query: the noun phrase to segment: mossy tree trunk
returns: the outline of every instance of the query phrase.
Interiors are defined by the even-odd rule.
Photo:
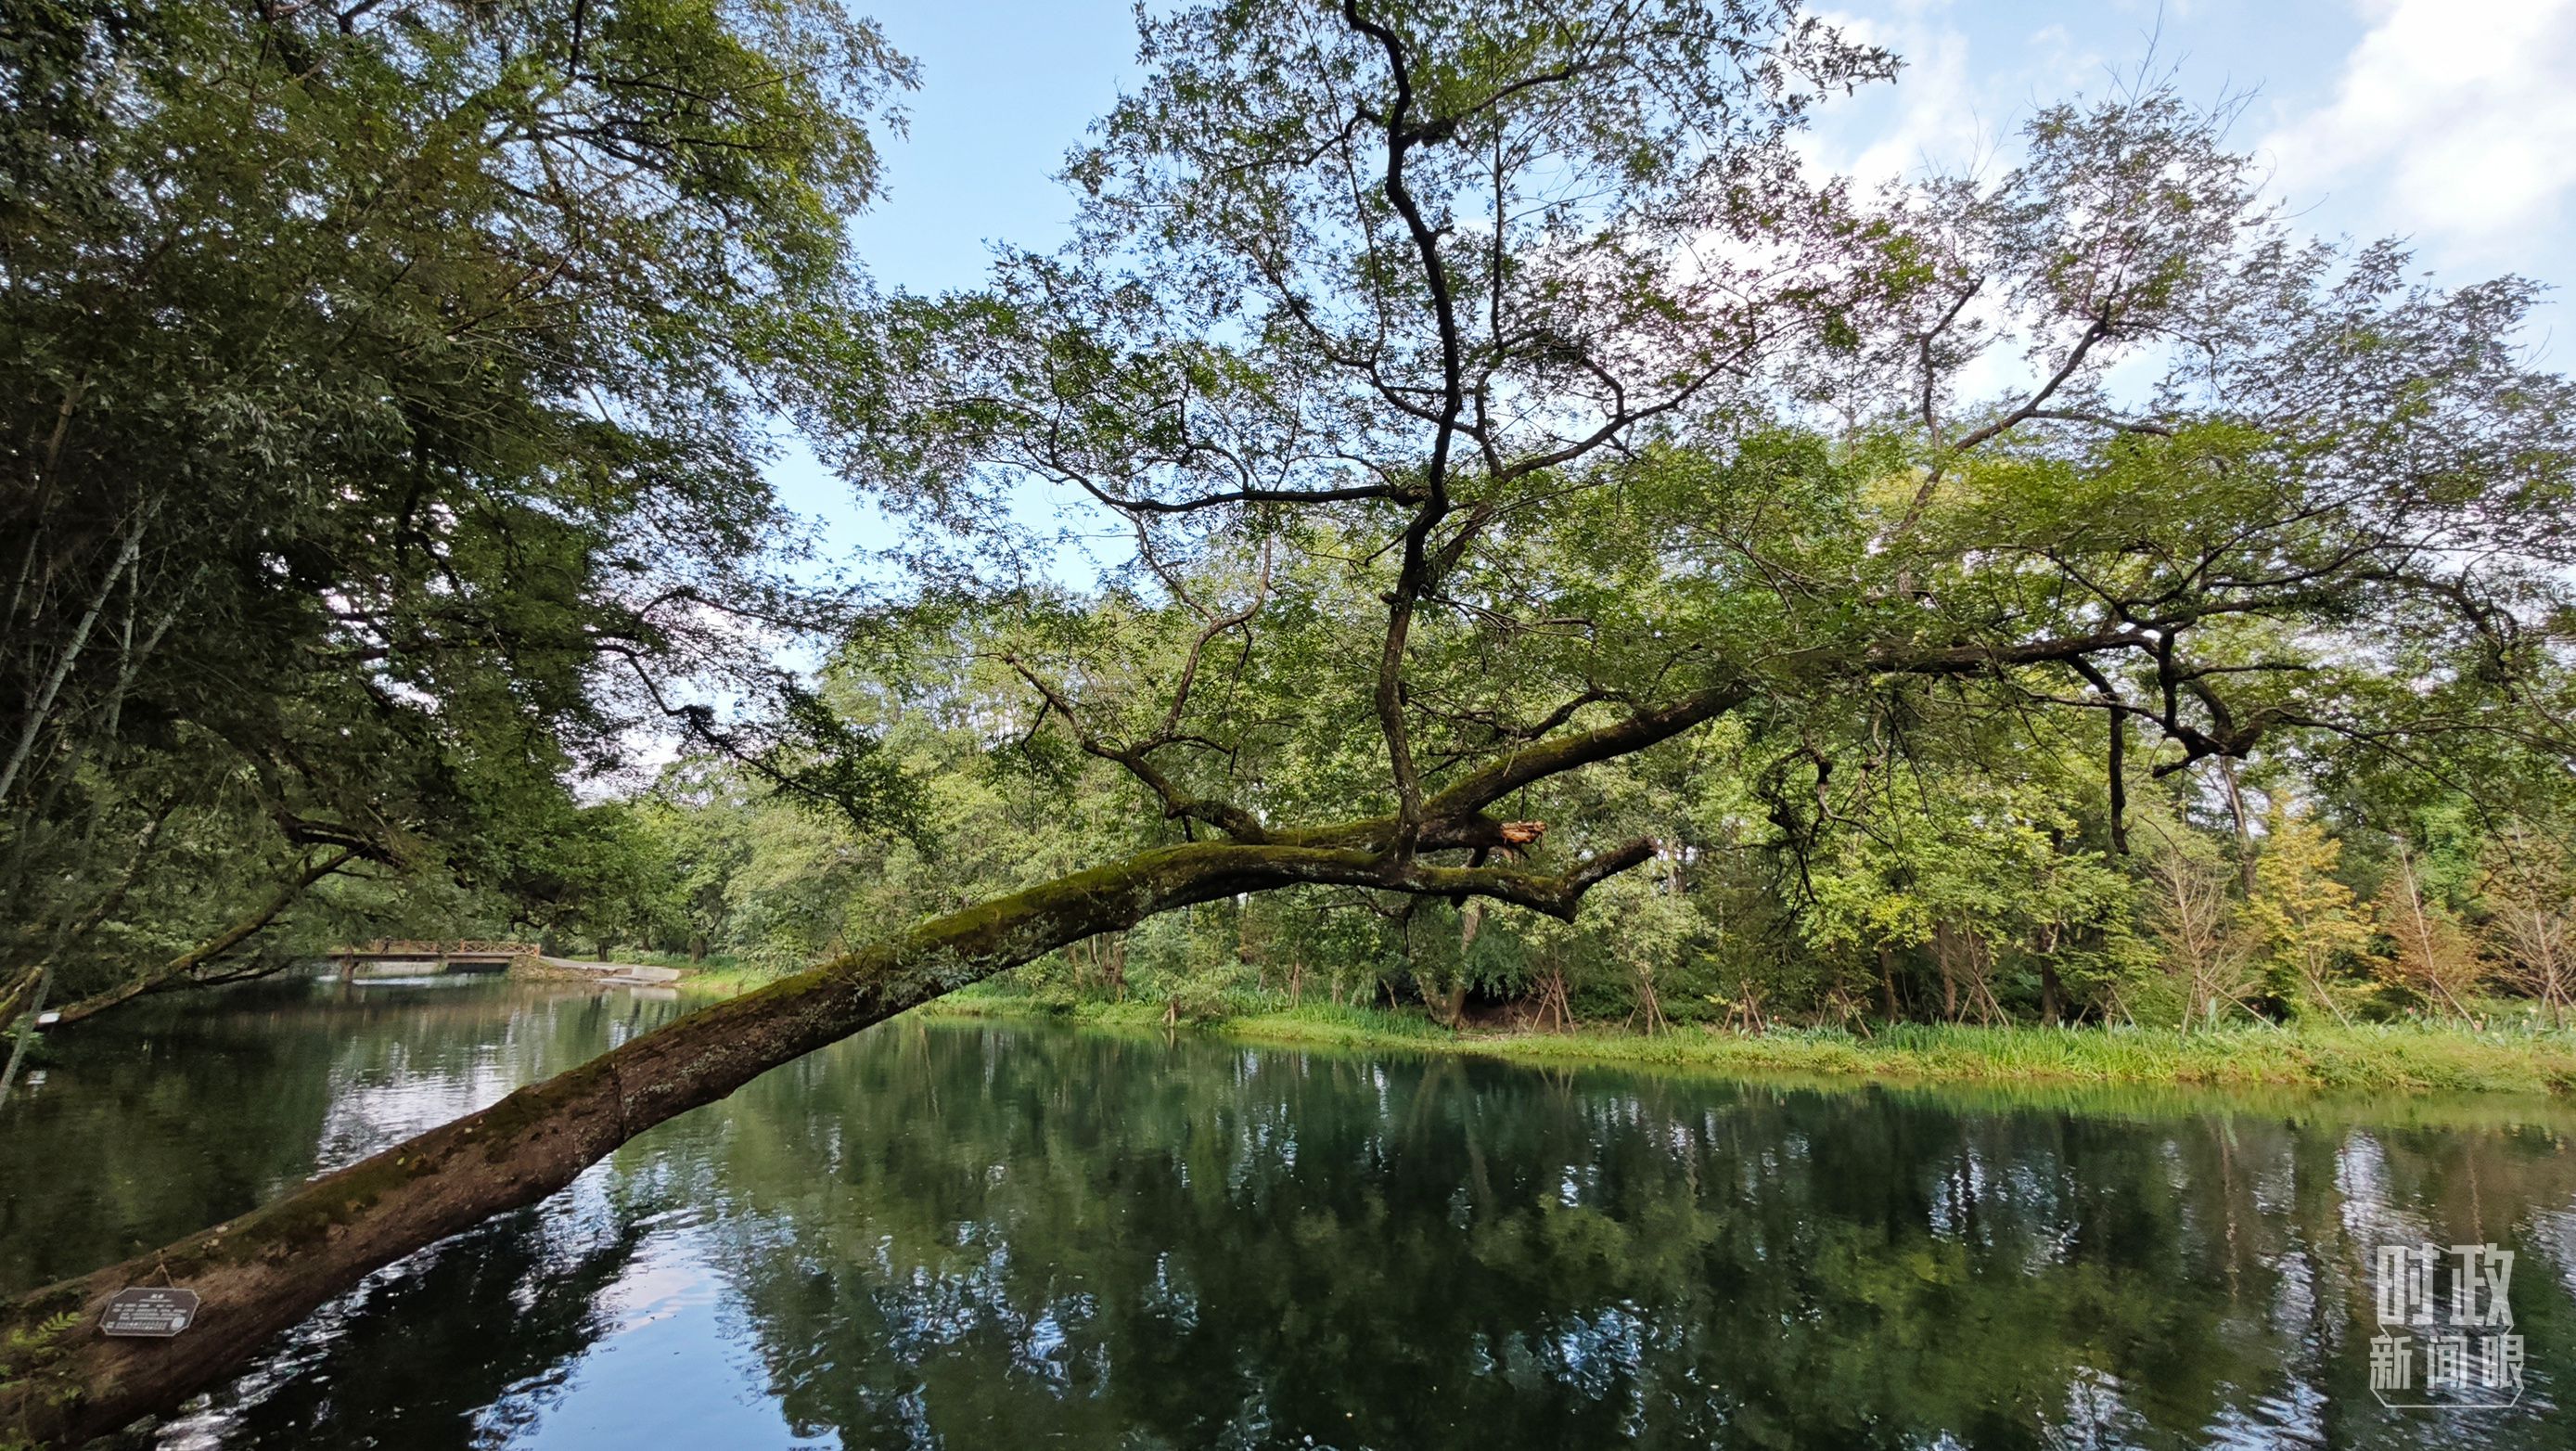
[[[1334,883],[1422,893],[1490,895],[1569,919],[1589,885],[1650,855],[1651,842],[1600,855],[1562,879],[1518,870],[1429,866],[1383,853],[1380,822],[1289,841],[1202,843],[1154,850],[925,923],[902,936],[693,1014],[478,1112],[322,1178],[248,1214],[115,1266],[29,1293],[0,1313],[0,1333],[30,1330],[67,1313],[77,1321],[39,1354],[16,1356],[15,1379],[0,1387],[0,1437],[73,1445],[175,1404],[239,1369],[274,1335],[382,1266],[499,1213],[544,1199],[644,1129],[728,1094],[757,1075],[964,985],[1070,944],[1196,902],[1299,883]],[[190,1287],[204,1299],[197,1323],[169,1340],[104,1338],[98,1315],[116,1291],[144,1283]],[[1478,817],[1448,829],[1472,835],[1495,827]]]

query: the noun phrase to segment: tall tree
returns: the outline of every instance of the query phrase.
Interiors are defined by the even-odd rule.
[[[2357,910],[2353,891],[2336,877],[2342,847],[2310,816],[2277,802],[2269,813],[2247,913],[2266,946],[2275,988],[2283,997],[2332,1015],[2339,1022],[2350,1022],[2344,1000],[2354,989],[2349,970],[2369,959],[2372,932]]]
[[[759,475],[781,361],[773,336],[799,315],[851,306],[861,290],[840,226],[875,185],[866,117],[909,72],[871,26],[809,1],[225,6],[69,2],[12,6],[0,63],[0,471],[0,899],[0,977],[76,954],[111,986],[120,952],[82,926],[144,882],[192,873],[162,820],[224,814],[246,882],[202,912],[207,941],[271,891],[334,870],[499,872],[515,815],[560,811],[564,776],[613,764],[625,726],[663,713],[662,682],[691,666],[751,665],[743,622],[803,613],[758,564],[782,523]]]
[[[2484,868],[2483,898],[2489,914],[2488,933],[2505,977],[2536,1001],[2553,1026],[2562,1025],[2576,996],[2576,868],[2563,840],[2516,822],[2491,845]]]
[[[1807,179],[1793,132],[1820,98],[1887,74],[1891,61],[1782,4],[1345,4],[1338,11],[1230,3],[1145,21],[1146,78],[1068,169],[1082,196],[1075,243],[1059,256],[1005,255],[985,292],[892,300],[846,329],[809,314],[789,328],[810,378],[799,412],[851,477],[922,522],[910,562],[952,594],[1026,605],[1012,657],[1024,723],[1125,774],[1175,840],[916,925],[682,1021],[198,1236],[14,1302],[10,1326],[87,1313],[144,1275],[197,1285],[207,1302],[197,1329],[159,1346],[78,1336],[5,1394],[38,1435],[81,1436],[193,1391],[375,1267],[489,1215],[549,1195],[628,1137],[796,1057],[972,980],[1164,911],[1303,883],[1500,902],[1570,918],[1590,887],[1656,856],[1653,839],[1537,827],[1588,790],[1585,767],[1668,749],[1725,715],[1776,751],[1779,819],[1796,823],[1795,795],[1862,761],[1872,725],[1933,712],[2122,722],[2149,778],[2287,743],[2319,753],[2396,751],[2470,729],[2550,747],[2550,721],[2515,704],[2556,665],[2541,636],[2514,632],[2564,592],[2568,389],[2512,352],[2529,287],[2420,288],[2394,248],[2348,257],[2288,240],[2214,120],[2159,94],[2042,111],[2009,174],[1867,198]],[[1004,511],[1032,483],[1056,487],[1133,529],[1129,624],[1096,631],[1025,582],[1030,542]],[[2038,359],[2030,381],[2001,398],[1964,397],[1969,370],[1997,348]],[[2164,364],[2167,380],[2132,407],[2101,381],[2112,363]]]
[[[2451,909],[2427,890],[2417,850],[2401,838],[2396,844],[2395,862],[2371,908],[2379,932],[2391,941],[2394,951],[2385,961],[2385,970],[2399,985],[2440,1010],[2464,1017],[2474,1016],[2467,1000],[2475,993],[2487,970],[2474,944]]]
[[[2165,971],[2180,994],[2179,1017],[2185,1033],[2197,1026],[2214,1026],[2230,1009],[2249,1009],[2246,1000],[2261,986],[2261,975],[2254,961],[2258,944],[2239,922],[2229,895],[2230,875],[2222,864],[2184,840],[2168,840],[2150,857],[2148,874],[2150,904],[2147,919]]]

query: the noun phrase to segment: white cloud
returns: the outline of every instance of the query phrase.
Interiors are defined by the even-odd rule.
[[[1959,9],[1946,0],[1848,0],[1846,7],[1821,10],[1818,15],[1853,41],[1884,46],[1904,62],[1894,85],[1872,87],[1823,107],[1816,127],[1800,144],[1811,166],[1822,173],[1849,175],[1864,185],[1943,174],[1988,174],[2011,164],[2018,149],[2018,129],[2036,108],[2099,85],[2108,72],[2094,38],[2053,20],[2033,28],[2001,10]]]
[[[2331,103],[2305,116],[2286,120],[2260,147],[2279,164],[2278,188],[2296,204],[2333,194],[2337,210],[2382,228],[2479,249],[2549,223],[2576,175],[2576,0],[2362,0],[2368,30],[2348,56]]]
[[[1979,114],[1978,95],[1969,73],[1969,39],[1953,27],[1926,25],[1916,16],[1903,16],[1893,24],[1864,17],[1834,17],[1852,40],[1888,46],[1906,61],[1895,89],[1896,115],[1852,155],[1836,159],[1837,169],[1868,184],[1919,177],[1928,171],[1950,170],[1982,160],[1992,141]]]

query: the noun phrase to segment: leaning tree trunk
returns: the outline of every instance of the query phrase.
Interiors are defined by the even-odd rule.
[[[315,884],[355,859],[357,852],[345,849],[323,860],[306,864],[298,874],[283,884],[264,905],[222,931],[155,970],[62,1009],[54,1026],[67,1027],[148,993],[184,984],[197,970],[262,931]]]
[[[726,1095],[758,1075],[954,989],[1069,944],[1192,903],[1301,882],[1371,885],[1414,892],[1493,894],[1569,920],[1588,885],[1645,858],[1650,842],[1595,857],[1569,877],[1393,863],[1369,850],[1314,845],[1205,843],[1154,850],[953,914],[761,990],[701,1010],[487,1108],[317,1180],[255,1211],[109,1268],[32,1292],[0,1312],[0,1336],[31,1335],[39,1349],[10,1354],[12,1379],[0,1385],[0,1437],[76,1445],[211,1387],[249,1361],[270,1338],[378,1268],[494,1215],[544,1199],[644,1129]],[[171,1340],[105,1339],[97,1328],[104,1305],[119,1290],[142,1284],[183,1286],[203,1297],[197,1323]],[[71,1328],[47,1335],[42,1328],[68,1315]]]

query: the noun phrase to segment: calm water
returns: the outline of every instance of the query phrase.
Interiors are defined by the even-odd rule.
[[[358,1447],[1523,1447],[2576,1446],[2576,1407],[2557,1409],[2576,1349],[2576,1121],[2556,1106],[1819,1090],[907,1020],[879,1029],[644,1136],[556,1199],[395,1266],[276,1346],[256,1371],[162,1433],[163,1446]],[[0,1112],[0,1288],[21,1288],[175,1236],[613,1044],[679,1011],[673,1002],[485,980],[413,985],[286,985],[171,1006],[69,1037],[31,1096]],[[2429,1240],[2515,1248],[2510,1301],[2528,1345],[2527,1395],[2508,1412],[2388,1412],[2368,1391],[2372,1245]]]

